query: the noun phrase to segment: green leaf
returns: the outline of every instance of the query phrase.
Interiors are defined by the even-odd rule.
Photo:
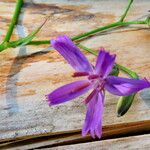
[[[30,41],[31,43],[31,41],[37,34],[46,22],[47,20],[47,19],[43,22],[45,23],[41,23],[43,24],[30,34],[24,38],[22,38],[16,41],[12,42],[10,42],[10,45],[13,47],[22,46],[28,44]]]

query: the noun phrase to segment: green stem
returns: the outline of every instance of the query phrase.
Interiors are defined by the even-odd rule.
[[[135,21],[125,22],[121,22],[121,21],[110,24],[103,27],[100,27],[90,31],[76,36],[72,38],[73,41],[77,41],[90,36],[94,34],[99,33],[103,31],[105,31],[109,29],[118,27],[123,26],[131,25],[136,24],[147,24],[147,20],[142,20],[144,21]],[[0,52],[8,48],[14,47],[13,48],[18,46],[20,45],[16,44],[20,39],[19,40],[8,42],[3,42],[0,46]],[[16,23],[17,19],[18,18],[20,9],[23,2],[23,0],[18,0],[17,3],[15,13],[14,13],[15,15],[13,17],[15,21],[16,19],[15,23]],[[26,44],[27,45],[34,45],[49,44],[49,40],[41,40],[39,41],[32,41]],[[14,22],[12,23],[11,24],[9,30],[7,33],[5,40],[5,41],[9,41],[11,35],[13,30],[14,24],[15,26]],[[131,3],[131,0],[128,6],[125,14],[127,14],[128,11],[130,7]]]
[[[77,44],[78,47],[84,50],[85,50],[90,53],[96,56],[97,56],[97,52],[91,49],[84,46],[80,44]]]
[[[135,78],[138,79],[138,77],[137,73],[119,64],[116,64],[117,67],[125,73],[129,75],[131,78]]]
[[[100,32],[105,31],[112,28],[117,27],[129,25],[131,25],[136,24],[134,25],[141,24],[146,24],[146,23],[145,19],[144,21],[137,21],[123,22],[117,22],[104,26],[105,27],[100,27],[96,29],[90,31],[76,36],[72,38],[73,41],[77,41],[92,35]],[[38,45],[45,44],[49,44],[50,41],[48,40],[42,40],[40,41],[32,41],[27,44],[30,45]]]
[[[98,28],[85,33],[74,37],[71,39],[74,41],[76,41],[89,36],[93,34],[99,33],[100,32],[105,31],[111,28],[123,26],[130,25],[136,24],[134,25],[141,24],[147,24],[147,20],[143,20],[145,21],[137,21],[123,22],[119,22],[113,23],[109,25],[107,25],[103,27]],[[18,40],[5,43],[2,43],[0,46],[0,52],[8,48],[14,47],[13,48],[18,46],[17,43],[15,46],[15,42],[16,43],[21,39]],[[32,41],[27,44],[28,45],[37,45],[46,44],[50,44],[50,41],[48,40],[41,40],[39,41]]]
[[[129,3],[126,9],[125,10],[124,14],[122,15],[119,21],[122,22],[123,22],[130,8],[132,3],[133,3],[133,0],[129,0]]]
[[[32,41],[27,44],[28,45],[37,45],[46,44],[50,44],[50,40],[42,40],[38,41],[39,40],[35,41]]]
[[[4,42],[9,42],[10,39],[13,31],[14,27],[16,24],[18,20],[19,15],[21,10],[21,7],[23,3],[23,0],[17,0],[16,6],[12,19],[8,29],[7,33],[5,37]]]
[[[103,27],[97,28],[88,32],[81,34],[72,38],[73,41],[81,40],[83,38],[90,36],[99,32],[107,30],[111,28],[123,26],[134,24],[146,24],[146,21],[132,21],[130,22],[117,22],[107,25]]]

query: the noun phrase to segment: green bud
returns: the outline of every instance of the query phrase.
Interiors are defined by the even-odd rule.
[[[119,117],[124,115],[129,109],[134,99],[135,95],[136,94],[130,94],[132,95],[121,97],[119,99],[117,105],[117,109],[116,110],[118,118]]]
[[[148,17],[147,17],[146,21],[149,27],[150,27],[150,16]]]
[[[118,76],[119,72],[119,68],[115,65],[113,68],[113,69],[110,74],[110,75],[114,76]]]

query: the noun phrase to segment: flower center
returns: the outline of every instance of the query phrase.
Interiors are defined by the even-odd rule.
[[[101,78],[103,77],[96,74],[91,74],[93,75],[89,75],[88,78],[93,84],[94,85],[94,89],[103,90],[104,88],[105,83],[105,79]]]
[[[71,76],[76,77],[80,77],[87,76],[88,80],[90,80],[92,83],[94,87],[94,89],[100,90],[104,90],[104,86],[106,81],[103,77],[97,74],[90,74],[86,72],[76,72]]]

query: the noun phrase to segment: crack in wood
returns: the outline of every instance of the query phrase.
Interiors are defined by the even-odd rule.
[[[26,149],[43,148],[47,148],[65,145],[75,144],[82,143],[90,142],[94,141],[98,141],[100,139],[92,139],[90,135],[83,137],[81,135],[81,130],[73,130],[73,131],[54,133],[48,133],[36,135],[26,136],[14,139],[10,139],[0,140],[0,148],[17,148]],[[103,135],[101,139],[102,140],[118,138],[132,136],[145,134],[149,134],[150,132],[150,120],[146,120],[148,121],[143,121],[127,123],[117,124],[105,126],[103,128]]]

